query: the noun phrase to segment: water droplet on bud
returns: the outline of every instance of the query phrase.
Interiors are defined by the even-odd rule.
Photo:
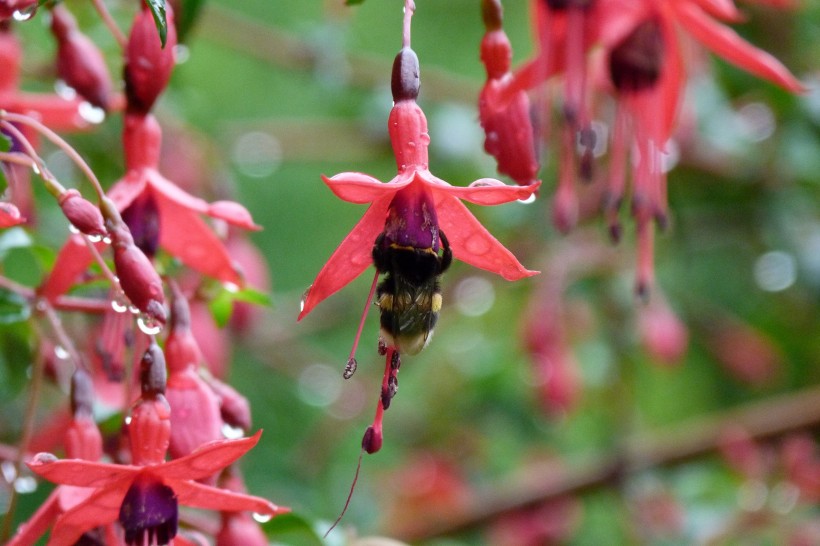
[[[104,110],[87,102],[82,102],[78,108],[78,113],[82,119],[91,124],[100,124],[105,120],[106,114]]]
[[[89,235],[87,236],[88,240],[92,243],[98,243],[102,240],[102,236],[100,235],[94,234],[96,235]]]
[[[111,300],[111,306],[114,311],[118,313],[125,313],[128,309],[128,305],[124,295],[125,294],[119,293]]]
[[[64,347],[58,345],[54,347],[54,353],[55,357],[61,360],[67,360],[70,356],[68,352]]]
[[[128,307],[128,311],[132,314],[134,315],[138,315],[140,312],[139,308],[132,304],[131,303]]]
[[[162,328],[161,324],[152,318],[141,314],[137,321],[138,326],[141,331],[147,335],[155,335],[161,332]]]
[[[29,20],[35,14],[37,7],[36,3],[21,9],[13,12],[12,17],[15,21],[21,22]]]
[[[80,231],[77,227],[70,223],[68,225],[69,232],[73,234],[78,234],[81,232]]]

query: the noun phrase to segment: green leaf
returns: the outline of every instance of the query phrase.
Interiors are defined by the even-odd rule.
[[[0,260],[4,259],[6,254],[13,249],[32,247],[33,242],[28,233],[22,227],[13,227],[0,232]]]
[[[219,327],[224,327],[230,318],[233,308],[234,302],[244,302],[258,305],[271,306],[271,300],[269,294],[249,288],[234,291],[226,289],[223,287],[210,302],[209,307],[214,318]]]
[[[365,1],[363,0],[345,0],[345,4],[349,6],[361,4]]]
[[[15,292],[0,289],[0,324],[12,324],[22,322],[28,319],[31,313],[31,308],[27,299]]]
[[[287,513],[276,516],[261,526],[268,537],[276,537],[277,543],[282,540],[282,543],[291,544],[295,543],[312,546],[322,546],[324,543],[321,538],[314,525],[304,517],[293,513]]]
[[[162,47],[165,47],[167,36],[167,25],[166,2],[165,0],[145,0],[152,13],[161,41]]]

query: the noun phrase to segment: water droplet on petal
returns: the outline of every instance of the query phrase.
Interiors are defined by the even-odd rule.
[[[535,193],[533,193],[525,199],[519,199],[518,202],[524,204],[529,204],[535,202],[536,198],[536,197]]]
[[[271,520],[273,516],[266,514],[261,514],[254,512],[252,516],[254,520],[260,523],[265,523]]]
[[[87,122],[93,124],[100,124],[105,120],[106,114],[104,110],[87,102],[82,102],[78,108],[78,112],[81,118]]]
[[[312,285],[310,285],[304,292],[302,295],[300,302],[300,312],[304,311],[305,306],[307,298],[308,298]]]
[[[132,314],[134,315],[138,315],[140,312],[139,308],[132,304],[131,303],[128,307],[128,311]]]
[[[63,80],[57,80],[55,83],[54,88],[57,95],[66,100],[74,100],[77,95],[76,90],[70,86]]]
[[[110,245],[112,242],[112,238],[111,240],[110,236],[104,236],[102,239],[102,243],[108,245]]]
[[[88,240],[92,243],[98,243],[102,240],[102,236],[97,234],[93,235],[89,235],[87,236]]]
[[[161,332],[162,328],[161,324],[157,321],[152,318],[142,315],[137,320],[138,327],[141,331],[147,335],[155,335]]]

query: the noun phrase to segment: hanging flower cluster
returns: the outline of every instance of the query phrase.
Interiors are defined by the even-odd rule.
[[[665,156],[680,112],[687,76],[682,42],[691,37],[730,63],[795,93],[804,87],[776,58],[746,42],[727,25],[743,18],[731,1],[666,0],[533,0],[532,7],[537,49],[535,56],[508,75],[509,43],[502,38],[500,1],[486,0],[482,3],[487,32],[481,47],[482,60],[488,68],[488,82],[479,102],[482,124],[487,135],[486,150],[497,158],[499,170],[521,183],[532,177],[512,172],[510,165],[530,166],[531,141],[504,129],[503,120],[510,125],[522,117],[524,91],[541,90],[544,83],[561,82],[558,182],[553,204],[553,220],[559,231],[568,232],[578,221],[577,178],[592,180],[595,142],[601,137],[592,128],[595,106],[601,102],[594,97],[605,92],[615,100],[615,116],[610,129],[611,139],[606,188],[601,205],[613,240],[620,240],[622,231],[619,210],[623,201],[629,198],[638,240],[637,294],[646,297],[653,281],[653,222],[663,229],[668,223]],[[549,123],[547,106],[542,124],[546,132]],[[627,170],[631,171],[631,189],[627,190]],[[506,143],[497,143],[507,133]],[[497,52],[489,53],[491,43]]]
[[[72,228],[55,262],[37,286],[26,286],[0,276],[3,288],[15,292],[30,307],[35,322],[47,324],[34,368],[32,392],[45,380],[71,377],[71,410],[58,409],[50,419],[64,432],[33,431],[33,421],[26,424],[30,439],[21,446],[18,467],[25,461],[33,473],[59,485],[44,503],[11,537],[11,546],[30,546],[47,534],[49,546],[94,543],[138,545],[194,544],[181,523],[180,505],[219,511],[223,524],[210,532],[223,544],[230,544],[239,526],[247,537],[263,535],[257,521],[240,512],[253,512],[265,519],[289,510],[248,494],[235,462],[259,442],[261,431],[249,437],[251,420],[247,399],[205,369],[205,359],[193,332],[190,308],[202,276],[241,287],[245,279],[223,240],[201,216],[242,229],[258,229],[245,207],[231,201],[208,202],[186,192],[159,173],[161,126],[151,111],[170,81],[175,62],[176,32],[172,7],[141,1],[128,37],[121,33],[101,2],[95,6],[122,48],[124,95],[117,94],[101,51],[81,30],[66,4],[47,4],[50,30],[56,41],[56,72],[65,91],[58,95],[34,95],[19,90],[22,50],[14,34],[15,25],[34,16],[39,3],[0,1],[0,138],[11,143],[0,150],[0,163],[9,182],[8,200],[0,205],[0,225],[37,227],[30,201],[30,185],[40,180]],[[85,160],[57,133],[92,128],[87,113],[94,113],[96,123],[122,110],[124,119],[122,143],[127,173],[106,192]],[[88,179],[96,195],[96,203],[57,179],[37,152],[41,138],[59,147]],[[68,311],[101,318],[98,337],[75,339],[61,320]],[[102,406],[120,413],[123,430],[104,439],[94,420]],[[27,451],[34,445],[44,451],[34,456]],[[225,362],[214,362],[214,370],[225,370]],[[65,452],[61,460],[50,452]]]

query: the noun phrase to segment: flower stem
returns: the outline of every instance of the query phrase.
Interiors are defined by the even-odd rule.
[[[122,50],[127,46],[127,38],[115,21],[102,0],[92,0],[93,5],[100,16],[103,22],[109,30]]]
[[[403,48],[411,48],[411,21],[415,8],[415,4],[414,0],[405,0],[403,24],[402,45]]]

